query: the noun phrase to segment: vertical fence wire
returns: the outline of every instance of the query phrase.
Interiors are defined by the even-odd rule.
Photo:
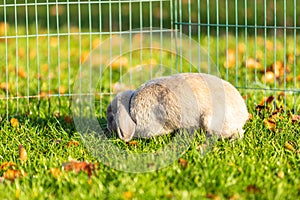
[[[293,24],[294,28],[293,35],[293,39],[294,43],[293,47],[294,49],[293,54],[294,52],[293,61],[294,59],[293,64],[294,72],[293,70],[294,80],[294,91],[296,91],[297,87],[297,77],[296,64],[296,60],[297,50],[296,52],[297,46],[297,42],[296,38],[297,34],[296,27],[297,27],[297,23],[296,18],[297,20],[297,14],[296,10],[297,6],[296,0],[294,0],[294,4],[293,2],[294,7],[293,12],[294,10],[294,14],[293,19],[294,17]],[[294,101],[293,112],[294,113],[296,113],[297,109],[296,105],[296,101],[297,95],[296,97],[296,92],[293,93],[294,98],[293,103]]]
[[[274,103],[276,107],[276,97],[277,93],[276,95],[277,84],[276,75],[277,65],[276,60],[277,62],[277,50],[276,52],[277,46],[277,31],[276,27],[277,23],[277,13],[276,9],[277,7],[276,0],[274,0],[273,4],[274,8],[273,14],[274,16],[273,15],[274,25],[274,33],[273,37],[274,46],[273,50],[274,54],[274,60],[273,58],[274,68],[273,72],[274,74],[274,101],[275,99]]]
[[[238,49],[239,41],[238,28],[237,24],[238,26],[238,2],[239,1],[235,0],[235,22],[236,26],[235,31],[235,39],[236,39],[235,41],[236,45],[235,54],[236,58],[235,61],[236,65],[235,70],[235,86],[238,87],[239,87],[239,75],[238,77],[239,69],[239,62],[238,58],[239,59]],[[217,37],[218,39],[218,36]]]

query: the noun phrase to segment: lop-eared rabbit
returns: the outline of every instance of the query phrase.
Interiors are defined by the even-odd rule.
[[[110,131],[116,132],[121,139],[125,141],[129,141],[134,137],[140,137],[147,138],[159,135],[167,134],[181,129],[192,130],[202,129],[206,131],[207,135],[213,135],[222,138],[242,138],[244,134],[243,127],[248,118],[248,112],[244,100],[236,89],[230,83],[215,76],[201,73],[183,73],[175,75],[159,78],[148,81],[135,90],[129,90],[118,93],[107,108],[107,126]]]

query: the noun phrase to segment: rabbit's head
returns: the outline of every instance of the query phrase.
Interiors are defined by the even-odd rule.
[[[132,119],[130,115],[130,101],[135,91],[129,90],[117,94],[117,95],[110,104],[107,108],[107,127],[110,131],[114,131],[117,132],[118,136],[125,141],[127,141],[131,140],[135,132],[136,124]]]

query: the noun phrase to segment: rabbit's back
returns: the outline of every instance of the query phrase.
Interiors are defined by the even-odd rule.
[[[131,115],[137,126],[135,137],[146,137],[164,134],[181,128],[186,129],[196,129],[201,128],[212,134],[216,134],[223,137],[236,137],[243,133],[243,127],[248,117],[247,109],[243,99],[239,93],[230,83],[211,75],[196,73],[184,73],[152,80],[147,82],[137,89],[132,99],[130,110]]]

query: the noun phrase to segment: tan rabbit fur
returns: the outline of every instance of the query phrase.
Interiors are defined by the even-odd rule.
[[[243,138],[243,127],[248,118],[248,112],[244,100],[236,89],[229,83],[214,76],[200,73],[184,73],[152,80],[147,82],[134,91],[126,91],[118,94],[108,107],[107,112],[108,129],[117,132],[120,138],[126,141],[130,140],[134,137],[143,137],[147,138],[158,135],[166,134],[179,129],[195,130],[200,128],[205,130],[209,135],[216,135],[223,138]]]

